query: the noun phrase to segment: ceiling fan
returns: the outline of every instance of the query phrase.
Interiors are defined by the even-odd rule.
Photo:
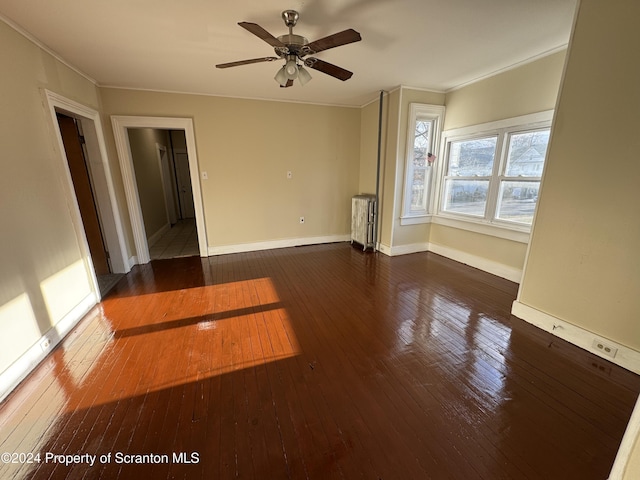
[[[281,13],[285,24],[289,29],[289,33],[276,38],[259,25],[255,23],[245,22],[239,22],[238,24],[273,47],[277,57],[263,57],[215,65],[219,68],[226,68],[250,64],[275,61],[283,58],[286,62],[277,72],[275,79],[282,87],[291,87],[296,77],[303,86],[311,79],[311,75],[304,67],[308,67],[344,81],[350,79],[353,73],[340,67],[314,57],[305,57],[336,47],[360,41],[362,36],[354,29],[348,29],[317,40],[310,43],[305,37],[293,34],[293,29],[299,18],[299,12],[292,10],[286,10]]]

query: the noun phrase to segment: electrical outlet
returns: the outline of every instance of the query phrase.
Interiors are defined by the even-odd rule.
[[[50,346],[50,339],[48,338],[43,338],[40,342],[40,346],[43,352],[45,352],[49,350]]]
[[[305,220],[304,216],[301,216],[299,219],[299,223],[302,224],[306,223],[305,222]]]
[[[615,358],[618,349],[598,339],[594,339],[592,346],[595,350],[600,352],[604,355],[608,356],[612,358]]]

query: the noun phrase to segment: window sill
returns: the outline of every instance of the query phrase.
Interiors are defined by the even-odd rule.
[[[526,226],[515,226],[501,224],[491,223],[482,220],[466,219],[440,214],[434,216],[430,219],[431,223],[482,234],[526,244],[529,242],[530,234],[530,227]]]
[[[400,217],[400,225],[404,226],[431,223],[432,219],[432,215],[425,214],[423,215],[404,216]]]

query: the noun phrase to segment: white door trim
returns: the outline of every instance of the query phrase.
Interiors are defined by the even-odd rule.
[[[143,264],[150,262],[149,251],[137,187],[127,128],[148,128],[168,130],[181,130],[185,132],[192,185],[199,249],[201,258],[208,256],[208,252],[203,203],[202,199],[193,123],[192,119],[186,118],[128,116],[111,116],[117,152],[120,164],[131,222],[136,250],[138,263]]]
[[[90,258],[88,245],[69,169],[56,115],[57,112],[68,114],[81,122],[86,144],[88,157],[87,162],[95,182],[95,193],[97,202],[101,215],[103,231],[109,252],[112,271],[116,273],[127,273],[131,269],[128,259],[124,231],[120,214],[117,203],[111,170],[109,164],[106,146],[99,112],[48,90],[43,89],[50,114],[61,158],[68,183],[68,193],[74,201],[75,209],[74,222],[86,255]],[[94,279],[94,286],[98,299],[100,296],[96,281],[92,263],[88,267]]]

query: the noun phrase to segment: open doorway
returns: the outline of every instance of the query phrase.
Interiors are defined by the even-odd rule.
[[[95,194],[95,184],[87,160],[86,142],[82,130],[80,120],[56,111],[56,117],[77,202],[90,254],[90,258],[96,275],[101,297],[104,297],[123,275],[114,272],[111,266],[110,257]]]
[[[146,264],[151,260],[150,247],[156,244],[162,234],[162,229],[171,230],[172,207],[166,185],[172,183],[165,178],[167,170],[175,177],[176,187],[174,202],[175,208],[176,224],[190,216],[191,232],[197,239],[196,255],[207,256],[208,251],[200,182],[200,176],[196,154],[192,119],[177,118],[112,116],[112,122],[123,178],[136,249],[136,263]],[[154,144],[154,154],[149,153],[151,149],[147,149],[148,160],[147,167],[152,170],[141,170],[135,165],[134,156],[136,146],[132,144],[132,137],[147,135],[146,144]],[[163,165],[163,146],[173,163],[168,168]],[[170,132],[168,142],[157,141],[161,132]],[[153,201],[146,197],[146,190],[153,191]],[[148,178],[142,177],[156,177],[151,186]],[[192,187],[183,192],[182,187],[188,184]],[[151,208],[145,207],[150,203],[154,203]]]
[[[150,259],[155,260],[199,255],[199,251],[193,194],[185,132],[181,130],[173,130],[142,128],[128,128],[127,133],[136,182],[136,186],[140,203]]]
[[[85,252],[85,266],[93,284],[97,301],[114,285],[121,275],[130,271],[131,266],[128,259],[121,220],[117,206],[111,173],[108,162],[100,117],[97,111],[47,90],[43,90],[51,115],[69,187],[68,192],[74,212],[72,216],[79,244]]]

